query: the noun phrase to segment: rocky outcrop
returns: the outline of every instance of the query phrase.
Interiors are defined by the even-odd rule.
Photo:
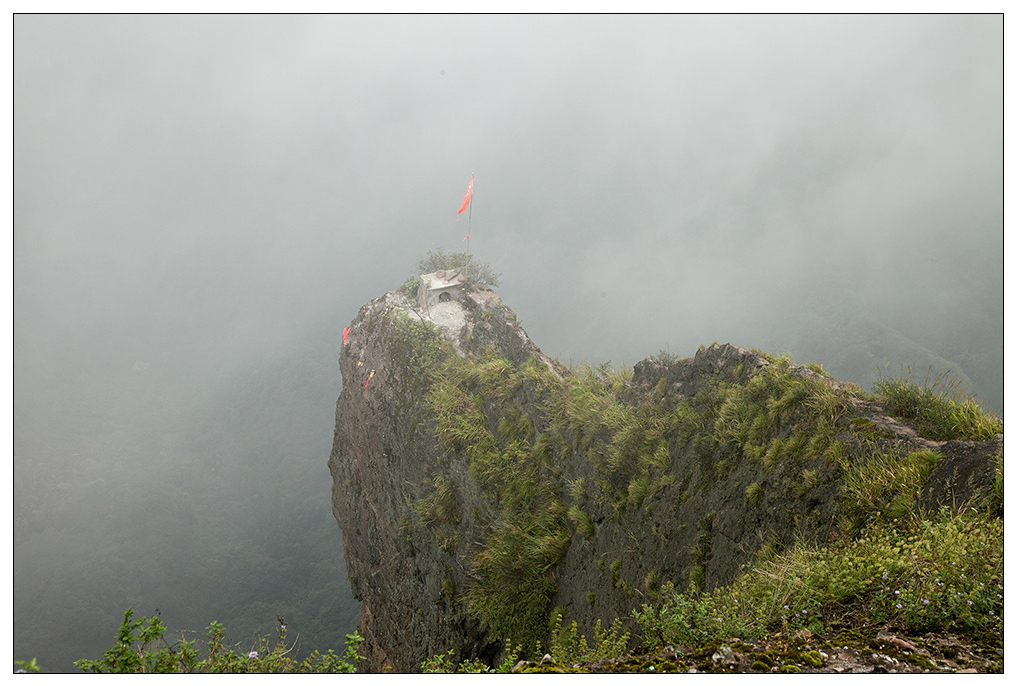
[[[333,478],[333,512],[341,528],[344,543],[357,552],[345,554],[349,581],[355,597],[361,601],[360,633],[365,639],[361,649],[371,670],[418,671],[422,659],[455,647],[458,655],[493,656],[499,649],[459,603],[454,602],[455,590],[468,583],[469,567],[462,558],[447,552],[419,530],[414,504],[422,498],[437,466],[448,461],[434,435],[432,412],[426,401],[428,364],[437,364],[423,353],[442,339],[464,356],[492,345],[516,363],[534,356],[552,369],[556,364],[543,356],[495,293],[474,289],[467,302],[439,303],[427,317],[398,290],[364,305],[350,327],[348,341],[339,358],[344,386],[337,405],[334,443],[329,465]],[[458,479],[467,479],[464,465],[450,464]],[[479,500],[485,496],[474,486],[469,497]],[[464,548],[480,542],[469,538],[459,544]]]
[[[930,442],[890,416],[855,388],[813,369],[727,344],[701,348],[693,358],[650,357],[629,373],[566,369],[540,352],[495,292],[468,284],[463,297],[423,309],[399,290],[367,303],[354,319],[340,357],[343,387],[337,406],[334,443],[329,463],[333,479],[333,512],[341,528],[349,581],[361,605],[360,629],[367,670],[419,671],[423,659],[453,649],[456,657],[494,662],[503,654],[504,640],[533,643],[546,635],[548,613],[555,607],[588,634],[598,618],[606,623],[658,598],[666,583],[707,588],[730,581],[761,549],[772,552],[799,540],[823,542],[861,525],[870,504],[844,486],[843,471],[877,453],[901,460],[914,453],[927,456],[924,483],[892,485],[880,505],[906,509],[989,497],[1002,440]]]

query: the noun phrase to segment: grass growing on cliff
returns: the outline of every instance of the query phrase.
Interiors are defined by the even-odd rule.
[[[473,580],[465,592],[469,610],[496,638],[519,645],[524,652],[534,652],[545,637],[551,600],[557,588],[553,570],[567,550],[571,537],[561,499],[563,485],[559,476],[547,468],[544,444],[536,437],[532,422],[509,402],[526,380],[525,376],[540,373],[527,366],[523,372],[492,351],[480,361],[468,361],[449,356],[438,372],[428,399],[437,419],[436,433],[446,448],[466,456],[471,473],[488,494],[493,514],[484,533],[483,545],[471,553],[470,564]]]
[[[653,498],[674,481],[672,455],[683,452],[698,460],[700,484],[744,478],[742,507],[787,502],[795,519],[815,516],[811,532],[835,526],[837,513],[851,519],[851,535],[868,526],[864,537],[816,551],[802,544],[748,572],[732,584],[705,594],[712,558],[711,527],[702,527],[692,549],[691,592],[676,595],[672,586],[658,592],[670,599],[633,615],[647,642],[695,644],[715,638],[764,636],[767,632],[818,628],[846,619],[916,630],[935,626],[966,631],[998,628],[1002,603],[978,591],[998,577],[994,588],[1001,596],[1001,523],[968,513],[912,519],[910,515],[924,482],[939,458],[938,453],[881,447],[842,418],[863,394],[852,386],[834,383],[817,371],[792,366],[786,358],[773,358],[746,378],[743,364],[706,384],[693,397],[665,403],[665,381],[648,394],[631,393],[631,373],[585,367],[560,378],[532,360],[519,367],[493,352],[477,360],[446,356],[437,367],[428,399],[436,418],[436,432],[446,450],[465,456],[471,473],[489,498],[489,507],[478,518],[481,543],[467,552],[472,579],[462,595],[470,612],[496,638],[522,645],[523,654],[533,654],[547,638],[547,620],[556,589],[555,570],[570,545],[572,530],[596,545],[604,505],[611,505],[616,520],[628,509],[653,508]],[[841,500],[822,512],[793,512],[806,493],[829,484],[842,475]],[[566,482],[554,457],[588,461],[594,473]],[[621,577],[621,559],[610,565],[615,589],[633,596],[632,580]],[[579,649],[582,644],[571,628],[558,626],[553,636]],[[968,556],[981,556],[957,576],[948,572]],[[589,516],[598,507],[596,525]],[[971,577],[984,586],[968,586]]]
[[[390,343],[390,347],[393,369],[405,370],[405,379],[416,389],[426,389],[431,382],[434,370],[440,365],[441,361],[454,354],[450,343],[442,341],[432,323],[420,319],[403,311],[385,315],[387,330],[382,334]]]
[[[784,554],[751,569],[732,584],[704,594],[672,593],[665,603],[632,612],[647,650],[678,644],[697,647],[728,638],[760,638],[771,632],[806,629],[816,633],[835,625],[885,625],[901,631],[1002,632],[1003,622],[1003,521],[968,510],[955,514],[945,508],[933,516],[872,525],[858,540],[836,543],[817,550],[801,544]]]
[[[560,390],[547,399],[546,408],[551,420],[552,429],[570,452],[581,452],[602,477],[585,497],[593,497],[598,503],[610,503],[618,512],[626,507],[637,508],[673,479],[667,476],[671,465],[670,443],[668,439],[682,419],[658,402],[662,388],[634,406],[619,399],[631,381],[631,369],[616,371],[603,367],[581,367],[561,382]]]
[[[787,358],[773,358],[771,362],[743,385],[725,383],[713,391],[715,397],[710,399],[715,404],[713,425],[716,441],[763,462],[769,468],[789,459],[814,460],[821,458],[830,450],[834,450],[837,423],[851,403],[861,394],[858,390],[848,386],[834,386],[820,374],[809,375],[803,370],[793,370]],[[782,427],[782,433],[790,435],[777,436]]]
[[[930,384],[920,385],[915,382],[911,374],[910,378],[893,379],[883,377],[876,382],[873,389],[878,399],[885,403],[889,413],[911,424],[923,436],[939,441],[959,439],[964,440],[989,440],[1003,431],[1002,420],[985,411],[970,398],[965,398],[955,384],[950,382],[944,375]]]
[[[852,463],[844,459],[841,463],[843,501],[841,505],[845,515],[854,519],[856,525],[871,517],[893,519],[910,514],[928,476],[942,458],[941,454],[929,450],[907,451],[893,445],[882,449],[873,446],[866,458],[858,458]]]

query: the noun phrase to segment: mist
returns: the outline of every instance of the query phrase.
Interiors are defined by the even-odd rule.
[[[1003,69],[1002,15],[868,16],[207,16],[14,16],[14,655],[58,672],[109,647],[124,609],[160,613],[171,628],[201,630],[213,619],[235,627],[236,641],[270,629],[277,613],[300,617],[305,647],[325,650],[357,625],[331,505],[327,466],[337,394],[339,334],[363,303],[401,285],[428,249],[470,250],[503,274],[497,290],[544,352],[565,362],[632,364],[663,349],[684,357],[715,341],[785,353],[868,388],[879,373],[947,371],[991,410],[1002,413]],[[455,216],[471,173],[475,176],[471,218]],[[319,613],[292,605],[312,593]]]

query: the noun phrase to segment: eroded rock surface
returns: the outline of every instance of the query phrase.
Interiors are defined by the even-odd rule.
[[[566,429],[548,411],[550,394],[574,374],[543,354],[520,326],[514,313],[489,289],[468,286],[462,301],[442,302],[424,312],[397,290],[364,305],[350,326],[349,340],[339,356],[343,387],[337,403],[334,442],[329,464],[333,480],[333,512],[341,528],[349,582],[361,605],[360,628],[367,671],[419,672],[422,660],[454,649],[456,657],[498,662],[503,646],[470,611],[467,590],[479,582],[474,558],[502,523],[500,497],[479,484],[466,456],[440,439],[429,395],[443,342],[458,358],[478,363],[492,353],[509,362],[521,381],[508,398],[472,397],[488,419],[483,434],[507,447],[505,421],[527,424],[526,449],[542,450],[542,472],[554,490],[557,508],[589,518],[586,530],[561,516],[571,537],[562,555],[547,573],[555,591],[548,602],[589,636],[597,619],[607,623],[650,601],[666,580],[684,588],[691,574],[705,589],[731,581],[763,544],[778,549],[800,539],[822,543],[839,527],[841,486],[834,461],[821,457],[770,462],[745,457],[742,449],[702,434],[692,438],[677,429],[653,445],[661,452],[653,467],[640,473],[626,466],[604,472],[613,440],[605,427]],[[1001,441],[931,443],[885,413],[878,404],[857,394],[833,417],[835,436],[849,444],[863,427],[865,438],[904,450],[933,450],[943,455],[921,494],[921,507],[982,497],[990,490]],[[637,364],[617,396],[617,403],[646,419],[693,404],[720,383],[743,385],[774,363],[770,357],[727,344],[702,348],[694,357],[680,360],[651,357]],[[440,523],[427,522],[421,507],[439,483],[453,495]],[[807,368],[791,366],[787,373],[841,392],[849,386]],[[790,412],[773,420],[772,439],[791,443],[796,421]],[[707,433],[718,419],[710,414],[702,420]],[[756,485],[755,497],[745,497],[748,485]]]

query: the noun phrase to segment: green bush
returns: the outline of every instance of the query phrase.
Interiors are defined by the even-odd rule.
[[[715,639],[739,637],[747,637],[747,631],[738,613],[725,612],[723,606],[723,596],[708,594],[699,595],[675,594],[673,584],[668,582],[660,592],[668,599],[658,607],[643,605],[641,610],[633,610],[632,615],[639,629],[646,648],[653,651],[668,645],[702,646]]]
[[[419,308],[420,304],[418,298],[419,288],[421,281],[419,276],[414,275],[406,279],[400,289],[413,306],[415,308]]]
[[[421,670],[424,674],[465,673],[471,674],[482,673],[509,673],[518,660],[519,648],[513,646],[509,643],[506,647],[504,657],[499,665],[494,668],[488,667],[478,660],[465,660],[456,664],[454,660],[455,654],[454,649],[449,649],[446,653],[433,656],[423,661],[421,665]]]
[[[224,645],[225,629],[215,621],[209,627],[204,646],[206,657],[200,659],[196,641],[182,640],[171,645],[165,642],[166,628],[157,617],[133,619],[133,609],[127,609],[116,637],[116,644],[99,660],[82,659],[75,662],[75,667],[85,672],[102,673],[353,673],[363,659],[357,652],[362,639],[356,632],[346,636],[347,650],[341,657],[330,650],[324,654],[315,651],[302,662],[289,657],[295,646],[287,643],[286,634],[287,628],[281,617],[278,637],[273,647],[267,639],[260,639],[246,652],[235,653]]]
[[[442,475],[435,475],[431,481],[432,492],[426,497],[414,503],[414,508],[424,525],[443,524],[458,524],[461,519],[461,509],[458,493],[453,483]]]
[[[631,635],[629,631],[624,631],[620,619],[616,617],[609,629],[604,629],[601,621],[597,620],[594,629],[593,648],[589,647],[586,637],[578,631],[577,623],[573,622],[567,626],[562,626],[562,612],[558,610],[553,613],[551,620],[551,645],[549,653],[554,661],[561,665],[568,665],[614,659],[627,655]]]
[[[491,287],[499,285],[501,274],[493,270],[489,263],[476,260],[474,256],[468,255],[464,252],[453,252],[447,253],[440,249],[428,251],[425,256],[420,259],[417,265],[417,274],[426,274],[441,270],[445,270],[468,267],[468,281],[472,283],[480,283]]]

